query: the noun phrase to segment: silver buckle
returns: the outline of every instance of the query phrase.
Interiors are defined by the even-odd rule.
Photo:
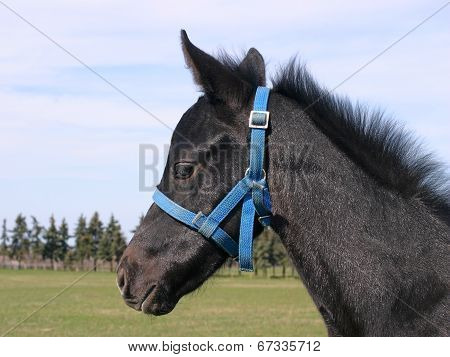
[[[271,215],[263,215],[265,216],[261,216],[257,217],[257,218],[260,224],[261,223],[262,225],[261,220],[262,220],[266,218],[269,218],[273,216]]]
[[[192,221],[191,223],[194,225],[196,225],[197,221],[201,218],[203,214],[202,211],[199,211],[195,216]]]
[[[261,180],[265,180],[266,178],[266,173],[264,169],[262,169],[262,175],[263,175],[261,179]],[[245,172],[244,176],[248,176],[248,174],[250,171],[250,167],[248,167]]]
[[[269,114],[271,114],[267,111],[252,111],[250,112],[249,121],[249,127],[251,128],[262,129],[266,129],[268,128],[269,120]],[[257,123],[260,122],[262,116],[264,116],[264,123],[260,124]],[[255,123],[254,119],[260,119]],[[258,116],[258,118],[254,118],[254,116]]]

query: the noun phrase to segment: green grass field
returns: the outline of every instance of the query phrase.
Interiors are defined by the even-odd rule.
[[[215,277],[210,280],[198,291],[183,298],[171,314],[160,317],[151,317],[128,308],[121,299],[115,283],[115,273],[96,272],[88,275],[8,335],[13,336],[325,336],[326,332],[323,322],[301,282],[294,278],[280,279],[257,278],[246,275],[238,277]],[[11,270],[0,270],[0,336],[84,273],[78,272],[37,271],[27,270],[17,271]]]

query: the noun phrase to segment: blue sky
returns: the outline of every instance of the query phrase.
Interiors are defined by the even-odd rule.
[[[179,43],[179,30],[185,27],[193,43],[212,54],[222,49],[238,54],[251,47],[257,48],[265,57],[270,73],[297,53],[319,82],[332,88],[444,4],[438,1],[379,1],[370,4],[356,1],[332,2],[326,1],[248,1],[235,6],[233,1],[198,1],[195,6],[188,2],[133,3],[122,1],[5,1],[5,3],[173,128],[185,110],[196,101],[198,93],[184,64]],[[81,212],[90,215],[97,209],[105,221],[113,212],[121,222],[126,233],[134,227],[140,214],[146,212],[151,203],[151,192],[139,192],[138,168],[139,145],[147,143],[162,146],[170,141],[171,131],[121,95],[0,4],[0,187],[0,218],[7,218],[10,226],[16,214],[35,215],[44,223],[52,213],[59,220],[65,216],[72,226]],[[427,148],[446,164],[450,164],[450,112],[448,103],[450,84],[450,5],[339,88],[336,92],[386,111],[417,134]]]

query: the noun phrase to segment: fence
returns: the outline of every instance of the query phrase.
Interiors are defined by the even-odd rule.
[[[112,272],[116,271],[117,264],[114,262],[107,262],[99,260],[87,259],[82,263],[78,262],[66,262],[56,261],[52,263],[48,260],[38,260],[26,259],[20,262],[3,255],[0,259],[0,267],[4,269],[12,269],[17,270],[24,269],[66,271],[87,271],[95,267],[95,271]],[[259,267],[256,264],[254,273],[243,273],[239,270],[237,261],[229,259],[214,275],[218,277],[230,277],[251,276],[267,278],[299,278],[297,271],[291,263],[284,265],[279,265]]]

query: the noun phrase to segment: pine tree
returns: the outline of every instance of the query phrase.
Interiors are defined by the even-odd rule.
[[[272,235],[270,230],[265,230],[255,239],[254,246],[255,272],[256,275],[259,267],[263,270],[263,275],[267,277],[267,268],[271,267],[270,257],[272,253],[271,251],[272,247]]]
[[[272,230],[271,229],[272,239],[272,244],[271,253],[269,261],[272,266],[273,270],[273,274],[275,277],[275,267],[280,265],[283,266],[283,278],[285,275],[285,267],[287,260],[288,262],[288,257],[287,252],[278,235]]]
[[[65,256],[64,261],[64,265],[65,269],[69,269],[72,270],[73,268],[74,263],[77,259],[77,254],[75,249],[69,246],[69,248]]]
[[[103,230],[103,225],[100,219],[98,212],[95,212],[92,217],[89,223],[88,229],[87,230],[92,240],[92,245],[91,256],[93,257],[94,263],[93,267],[94,271],[96,270],[96,266],[98,257],[98,248],[100,240],[102,236]]]
[[[42,258],[43,250],[43,244],[41,239],[44,227],[40,226],[36,218],[32,215],[32,225],[31,229],[29,233],[30,239],[30,251],[31,259],[34,265],[34,268],[36,268],[36,263],[38,259]]]
[[[281,240],[279,236],[274,232],[273,234],[274,234],[276,238],[275,240],[274,255],[276,261],[276,265],[281,265],[282,267],[282,277],[285,278],[286,276],[286,267],[290,265],[291,263],[288,253]]]
[[[2,231],[0,239],[0,252],[2,256],[2,266],[5,266],[6,255],[7,257],[9,252],[8,247],[9,239],[7,231],[6,219],[3,219],[2,227]]]
[[[113,237],[111,250],[112,248],[112,253],[113,259],[117,266],[126,248],[127,243],[125,237],[122,232],[120,224],[116,221]]]
[[[286,266],[289,262],[288,254],[279,237],[272,229],[266,229],[255,239],[254,250],[255,264],[256,268],[262,268],[265,276],[267,275],[267,268],[272,267],[272,274],[275,275],[275,267],[281,265],[283,268],[283,278],[285,275],[285,270]]]
[[[136,225],[135,229],[131,230],[131,233],[135,234],[136,232],[142,224],[145,218],[145,215],[143,214],[141,214],[139,218],[139,222],[137,226]]]
[[[102,237],[99,243],[98,258],[104,261],[109,262],[110,266],[110,271],[112,271],[112,265],[113,257],[112,244],[114,235],[116,230],[116,226],[118,223],[112,214],[110,220],[107,226],[102,235]]]
[[[19,213],[15,221],[15,226],[12,231],[10,251],[10,257],[18,261],[18,268],[21,269],[21,263],[23,259],[28,252],[29,244],[27,223],[26,222],[26,218]]]
[[[78,220],[77,226],[76,226],[74,234],[75,240],[75,246],[76,256],[77,260],[81,263],[81,268],[84,269],[84,263],[85,259],[89,259],[91,257],[92,245],[92,241],[90,236],[87,231],[86,219],[82,214]]]
[[[56,259],[56,253],[58,245],[58,232],[53,214],[50,218],[49,226],[46,231],[44,235],[44,240],[43,259],[50,259],[51,264],[51,268],[54,269],[55,267],[54,263]]]
[[[60,261],[65,262],[65,257],[67,253],[69,248],[68,243],[69,237],[70,239],[69,233],[69,229],[66,221],[63,217],[61,224],[58,230],[58,234],[56,247],[55,252],[55,260]]]

